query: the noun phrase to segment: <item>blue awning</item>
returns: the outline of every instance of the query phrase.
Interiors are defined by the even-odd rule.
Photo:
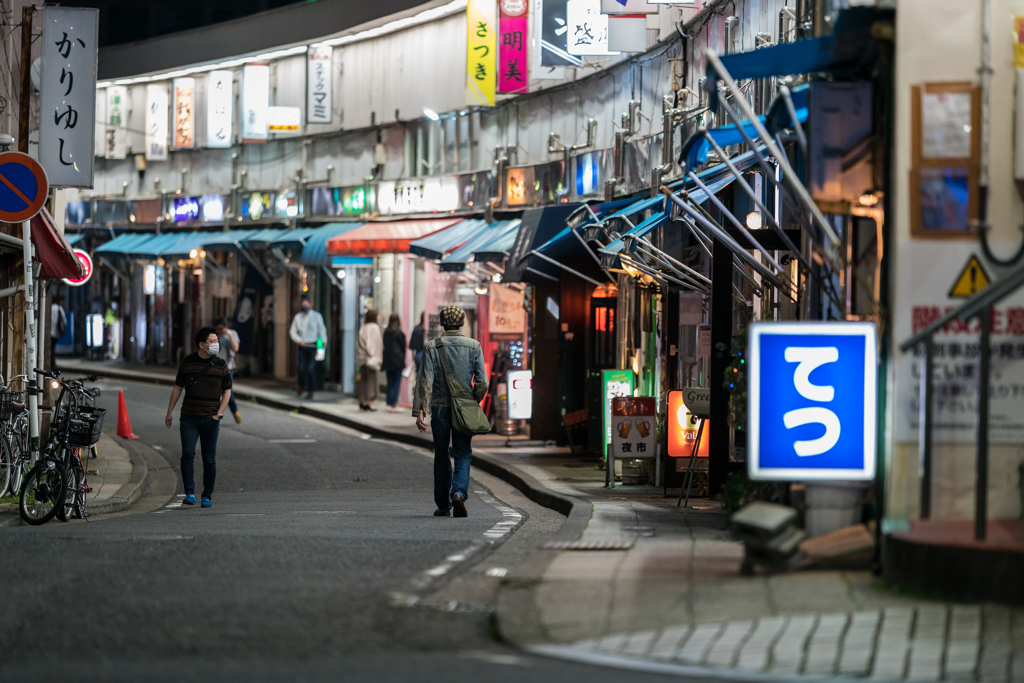
[[[331,262],[331,267],[335,268],[348,266],[357,267],[367,267],[373,265],[374,258],[370,256],[333,256]]]
[[[233,230],[226,232],[210,233],[209,238],[202,241],[202,246],[208,251],[232,251],[238,249],[242,242],[258,233],[264,231],[261,229],[250,229],[246,230]]]
[[[284,249],[302,249],[305,245],[307,241],[319,228],[306,227],[302,227],[291,230],[280,231],[279,236],[273,239],[268,245],[270,247]]]
[[[457,249],[465,244],[481,231],[487,229],[488,225],[485,221],[476,219],[467,219],[435,233],[411,242],[409,246],[409,251],[416,255],[431,259],[444,259],[446,254]]]
[[[332,256],[327,254],[327,242],[332,238],[358,228],[365,224],[358,222],[349,223],[330,223],[316,229],[307,239],[302,252],[301,263],[307,266],[328,266],[332,264]]]
[[[254,232],[248,237],[240,241],[243,246],[247,248],[264,249],[271,243],[284,235],[288,231],[279,227],[268,227]]]
[[[472,259],[479,248],[487,247],[498,238],[511,232],[512,237],[508,244],[509,249],[514,241],[514,237],[518,230],[521,220],[516,220],[494,222],[480,230],[475,237],[453,251],[440,262],[440,271],[459,272],[464,270],[467,262]]]
[[[129,253],[128,249],[156,237],[151,231],[144,233],[128,233],[120,235],[93,250],[95,255],[125,256]]]
[[[190,238],[194,233],[183,232],[181,233],[167,233],[153,236],[148,240],[135,244],[131,245],[125,249],[125,253],[135,258],[154,259],[154,260],[162,255],[163,251],[182,241]]]
[[[65,233],[65,237],[69,245],[73,247],[80,242],[81,242],[85,235],[81,233],[77,233],[69,234]]]
[[[514,244],[522,221],[517,219],[513,221],[506,221],[507,226],[496,234],[489,233],[489,239],[481,245],[473,247],[472,254],[475,262],[500,262],[504,260],[507,254]]]

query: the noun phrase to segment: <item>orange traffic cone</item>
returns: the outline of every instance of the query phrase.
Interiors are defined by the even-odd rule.
[[[120,438],[131,440],[140,439],[132,431],[125,401],[123,391],[119,391],[118,419],[117,434]]]

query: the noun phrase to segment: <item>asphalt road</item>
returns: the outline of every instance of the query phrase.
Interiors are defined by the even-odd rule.
[[[494,550],[483,534],[503,519],[500,501],[472,494],[483,486],[473,483],[467,519],[432,517],[432,463],[419,453],[289,413],[243,403],[243,424],[225,419],[218,447],[218,478],[212,509],[177,506],[184,489],[165,493],[171,503],[154,510],[84,522],[0,529],[0,679],[103,681],[169,681],[194,676],[213,681],[373,680],[378,681],[448,681],[470,676],[500,681],[660,681],[667,677],[597,668],[524,655],[495,640],[485,602],[457,612],[396,606],[393,595],[413,593],[429,579],[432,589],[478,567]],[[100,403],[116,421],[116,388],[124,388],[134,431],[176,468],[180,450],[177,420],[170,431],[163,425],[168,388],[109,380]],[[484,548],[435,578],[427,572],[469,548]],[[197,492],[201,487],[201,466],[197,457]]]

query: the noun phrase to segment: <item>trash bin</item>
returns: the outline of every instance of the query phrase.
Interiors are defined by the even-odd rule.
[[[808,483],[806,487],[806,499],[805,530],[810,537],[814,537],[862,522],[861,521],[865,493],[871,486],[871,482],[818,482]]]

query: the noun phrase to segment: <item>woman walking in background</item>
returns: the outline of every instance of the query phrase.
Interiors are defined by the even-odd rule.
[[[358,396],[361,410],[368,411],[377,410],[372,405],[372,401],[377,395],[378,380],[377,376],[383,361],[383,342],[380,328],[377,323],[378,313],[376,309],[368,309],[365,314],[363,326],[359,329],[356,359],[360,369],[360,377],[358,385]]]
[[[409,350],[413,353],[413,357],[416,373],[417,377],[419,368],[422,361],[422,357],[425,346],[425,310],[420,314],[419,322],[412,331],[409,343]]]
[[[385,372],[387,381],[386,400],[389,412],[399,412],[398,403],[402,377],[402,373],[406,365],[406,338],[401,326],[400,316],[394,312],[389,318],[389,323],[383,334],[383,359],[382,368]]]

